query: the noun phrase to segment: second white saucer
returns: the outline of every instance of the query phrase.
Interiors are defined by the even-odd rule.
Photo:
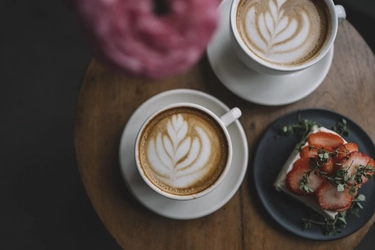
[[[208,194],[198,199],[186,201],[173,200],[160,195],[151,189],[142,179],[137,169],[134,158],[134,144],[138,130],[147,117],[155,111],[163,106],[177,102],[189,102],[199,104],[205,106],[217,115],[222,115],[230,110],[228,107],[216,98],[200,91],[187,89],[177,89],[161,93],[149,99],[140,106],[133,114],[128,121],[124,130],[120,143],[119,157],[121,170],[124,180],[129,189],[138,201],[146,207],[156,213],[165,217],[176,219],[192,219],[205,216],[217,210],[226,204],[233,196],[236,193],[242,182],[246,172],[248,161],[248,146],[246,136],[242,126],[238,120],[227,127],[232,141],[233,149],[233,160],[229,172],[217,188]]]
[[[294,74],[279,76],[262,75],[250,69],[241,62],[231,44],[229,21],[229,16],[231,0],[224,0],[219,7],[220,21],[217,30],[207,48],[207,53],[208,59],[214,72],[222,83],[231,91],[242,98],[251,102],[263,105],[283,105],[292,103],[304,98],[313,92],[322,82],[326,76],[332,63],[333,53],[333,47],[321,61],[313,66],[300,72]]]

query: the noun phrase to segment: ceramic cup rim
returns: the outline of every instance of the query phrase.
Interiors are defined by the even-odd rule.
[[[238,31],[237,26],[236,17],[237,9],[239,2],[244,0],[233,0],[230,7],[230,30],[232,37],[232,43],[236,43],[240,48],[242,53],[261,67],[271,71],[283,73],[291,73],[306,69],[307,68],[312,66],[322,60],[327,53],[329,52],[333,45],[337,34],[338,24],[338,19],[337,14],[335,10],[335,3],[331,0],[322,0],[325,2],[328,9],[330,18],[331,26],[329,31],[328,37],[323,45],[323,47],[320,51],[318,56],[300,65],[289,67],[291,66],[285,67],[276,65],[265,61],[261,59],[246,46],[241,37]],[[254,70],[259,71],[255,67]]]
[[[142,178],[145,183],[153,190],[164,197],[176,200],[191,200],[199,198],[204,196],[208,194],[218,187],[224,179],[229,171],[231,167],[233,152],[231,137],[227,128],[221,120],[219,116],[207,108],[201,105],[193,103],[187,102],[179,102],[177,103],[169,104],[157,110],[150,115],[143,123],[138,131],[135,142],[134,147],[134,153],[135,161],[137,168],[138,172]],[[225,135],[226,140],[228,145],[228,155],[224,170],[223,171],[215,182],[207,188],[195,194],[185,195],[178,195],[169,193],[164,191],[160,189],[149,180],[143,170],[139,161],[139,144],[141,137],[143,131],[150,121],[156,116],[163,111],[178,107],[188,107],[195,108],[202,111],[207,114],[216,121],[220,126]]]

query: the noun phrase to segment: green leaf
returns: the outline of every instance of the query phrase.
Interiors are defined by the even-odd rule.
[[[339,184],[338,186],[337,184],[337,191],[341,192],[345,190],[345,188],[343,184]]]
[[[339,220],[345,224],[347,224],[345,215],[344,217],[338,217],[337,219]]]
[[[365,201],[366,199],[365,195],[361,194],[359,194],[356,199],[358,201]]]

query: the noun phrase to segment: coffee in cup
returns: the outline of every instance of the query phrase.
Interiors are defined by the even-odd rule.
[[[169,198],[182,199],[187,199],[196,198],[205,194],[213,190],[224,177],[230,166],[232,154],[232,147],[229,135],[225,125],[217,116],[210,111],[198,105],[189,103],[180,103],[166,107],[152,115],[142,126],[136,140],[135,156],[138,169],[145,182],[152,188],[159,193]],[[231,118],[231,123],[239,117],[238,112],[236,108],[237,114]]]
[[[341,6],[335,6],[331,0],[234,0],[231,9],[231,32],[237,53],[242,61],[251,68],[261,73],[272,74],[279,74],[295,72],[308,67],[314,64],[322,58],[330,49],[336,36],[338,19],[345,19],[345,12]]]

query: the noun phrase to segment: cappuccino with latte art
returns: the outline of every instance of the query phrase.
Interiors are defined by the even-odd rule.
[[[146,121],[137,138],[136,151],[136,159],[138,168],[142,176],[153,189],[163,194],[167,193],[176,196],[193,196],[202,192],[217,184],[218,180],[223,178],[223,174],[226,172],[231,160],[231,147],[225,127],[218,122],[213,116],[199,108],[185,104],[184,106],[173,106],[157,113]]]
[[[243,42],[253,54],[261,60],[281,67],[293,67],[301,65],[315,58],[320,52],[327,40],[328,35],[331,30],[331,17],[327,6],[324,0],[240,0],[237,7],[236,20],[236,26],[239,34]]]

